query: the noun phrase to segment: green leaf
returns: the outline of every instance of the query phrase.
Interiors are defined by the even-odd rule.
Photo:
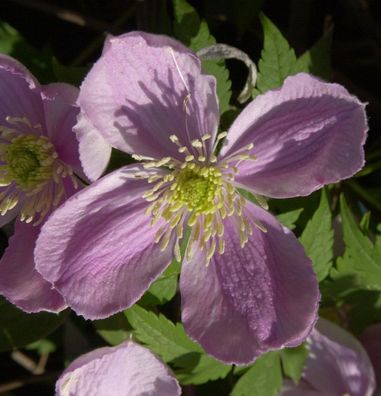
[[[381,291],[381,237],[378,235],[374,244],[361,230],[359,226],[356,222],[346,202],[344,196],[341,196],[340,202],[343,232],[344,241],[346,248],[344,255],[337,260],[336,269],[331,270],[331,277],[336,280],[351,279],[351,284],[353,289],[357,289]]]
[[[288,212],[277,215],[277,219],[285,226],[291,230],[295,229],[295,224],[297,221],[300,215],[304,209],[303,208],[299,208]]]
[[[257,360],[254,364],[237,382],[230,396],[277,396],[282,386],[282,374],[279,354],[276,352],[270,352]]]
[[[25,66],[38,78],[41,83],[49,83],[54,78],[50,62],[51,58],[51,51],[46,48],[41,51],[36,49],[28,43],[18,31],[8,24],[0,20],[0,52],[10,55],[19,61]]]
[[[263,28],[264,34],[264,45],[258,65],[257,89],[262,93],[268,90],[281,86],[285,78],[289,75],[294,74],[294,70],[296,63],[296,56],[294,50],[289,45],[287,41],[277,27],[263,14],[261,13],[260,18]]]
[[[232,366],[223,364],[212,357],[204,354],[195,353],[193,354],[188,354],[194,356],[185,356],[189,358],[185,360],[186,364],[182,363],[181,365],[185,365],[186,369],[184,370],[176,370],[176,376],[180,381],[184,385],[192,384],[197,385],[226,377],[232,368]],[[174,362],[175,365],[180,365],[179,360],[185,357],[181,357]]]
[[[331,80],[332,75],[331,66],[331,46],[332,42],[333,28],[329,29],[313,47],[300,56],[297,60],[294,71],[295,73],[300,72],[307,72],[327,80]]]
[[[189,46],[191,42],[191,39],[195,37],[199,34],[201,21],[196,11],[187,1],[183,0],[173,0],[174,16],[175,16],[174,23],[174,33],[176,37],[186,45]],[[205,35],[205,32],[201,33]],[[208,46],[210,43],[207,43]]]
[[[43,355],[52,353],[56,351],[56,345],[51,340],[47,339],[43,339],[37,341],[30,344],[25,347],[28,350],[35,350],[39,355]]]
[[[141,342],[148,346],[151,350],[157,354],[166,362],[170,361],[192,352],[202,353],[203,351],[201,347],[189,339],[184,330],[183,326],[179,323],[175,324],[169,320],[162,314],[157,315],[136,305],[124,312],[129,322],[134,329],[134,336]]]
[[[45,337],[61,325],[67,316],[67,312],[65,311],[59,314],[44,313],[30,314],[25,313],[6,301],[7,300],[0,298],[0,351],[12,350],[29,344]]]
[[[18,43],[22,42],[22,40],[23,40],[18,31],[8,24],[4,22],[0,21],[0,52],[3,53],[7,54],[11,54]]]
[[[108,318],[94,321],[93,323],[96,328],[99,335],[106,341],[111,345],[118,345],[129,338],[132,329],[123,313],[118,313]]]
[[[177,38],[194,51],[215,44],[216,40],[210,33],[207,23],[200,19],[195,9],[185,0],[173,0],[174,16],[174,33]],[[229,79],[229,73],[224,61],[207,60],[202,62],[202,66],[204,73],[213,75],[217,81],[217,94],[219,99],[220,115],[229,109],[229,105],[231,94],[231,83]]]
[[[295,383],[299,382],[301,377],[306,359],[308,355],[308,348],[303,344],[295,348],[286,348],[281,351],[281,358],[283,370],[286,376],[290,377]]]
[[[217,81],[217,95],[219,99],[219,107],[221,115],[230,110],[230,106],[229,104],[231,96],[231,83],[229,77],[229,72],[225,65],[225,61],[206,60],[202,62],[202,65],[204,73],[213,75]]]
[[[258,70],[257,85],[252,94],[253,97],[268,90],[281,86],[286,77],[301,72],[307,72],[323,78],[327,80],[331,79],[331,66],[330,61],[331,57],[332,29],[329,29],[319,41],[309,50],[297,58],[294,51],[280,31],[264,14],[260,14],[260,19],[263,27],[264,35],[264,45],[258,65]]]
[[[65,66],[59,63],[57,59],[54,56],[52,59],[52,64],[53,72],[58,81],[63,82],[77,86],[79,86],[83,80],[88,71],[88,67],[81,67]]]
[[[334,235],[332,227],[332,215],[329,206],[328,196],[326,190],[323,189],[321,195],[320,203],[318,208],[304,230],[300,238],[300,240],[304,247],[308,256],[310,257],[313,263],[313,267],[319,281],[320,281],[327,277],[333,261],[333,237]]]
[[[180,264],[175,259],[171,264],[161,276],[152,284],[148,290],[144,295],[139,302],[139,305],[146,307],[157,305],[162,305],[169,301],[175,296],[177,289],[177,284],[178,276],[180,272]]]

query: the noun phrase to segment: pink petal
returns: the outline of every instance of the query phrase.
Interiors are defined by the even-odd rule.
[[[312,386],[325,394],[336,394],[340,395],[349,394],[352,396],[372,396],[375,389],[375,380],[373,370],[367,354],[356,339],[338,326],[323,319],[320,319],[316,328],[312,333],[308,342],[310,354],[307,360],[303,378]]]
[[[181,389],[177,381],[166,366],[148,350],[131,341],[127,341],[115,347],[106,347],[95,350],[76,359],[64,372],[56,383],[56,396],[63,396],[95,395],[100,396],[177,396],[181,394]]]
[[[79,146],[80,159],[86,176],[92,181],[97,180],[103,173],[105,171],[110,159],[112,147],[105,141],[103,137],[94,127],[84,114],[80,113],[77,124],[74,129],[77,135]]]
[[[170,135],[175,134],[183,145],[190,145],[190,141],[198,138],[207,133],[213,137],[206,144],[210,155],[213,139],[216,134],[219,116],[216,92],[216,82],[214,77],[201,74],[200,60],[183,45],[168,37],[139,32],[133,32],[117,37],[108,37],[105,49],[101,57],[92,68],[82,85],[78,103],[90,125],[77,127],[77,131],[81,128],[88,129],[93,126],[110,145],[123,151],[159,158],[168,156],[183,159],[183,155],[178,153],[178,147],[168,139]]]
[[[240,247],[238,230],[233,217],[225,219],[225,251],[223,255],[215,254],[207,268],[204,263],[204,251],[195,248],[190,261],[185,260],[181,274],[182,318],[186,330],[191,337],[201,344],[208,353],[227,363],[247,364],[264,352],[286,346],[294,346],[300,344],[308,335],[316,319],[319,297],[318,285],[309,260],[294,235],[280,224],[273,216],[247,201],[246,208],[247,219],[253,224],[253,234],[244,248]],[[268,229],[266,234],[254,227],[253,220],[259,221]]]
[[[295,384],[291,381],[289,380],[285,380],[283,386],[282,390],[279,396],[326,396],[317,390],[315,390],[309,385],[302,380],[299,384]]]
[[[326,83],[306,74],[302,73],[288,78],[280,89],[270,91],[258,97],[246,107],[231,127],[225,144],[221,151],[221,158],[229,157],[246,144],[255,143],[251,153],[257,156],[256,161],[244,161],[239,167],[239,173],[236,177],[237,184],[259,194],[276,198],[284,198],[302,195],[307,195],[329,183],[333,183],[351,176],[364,165],[364,154],[363,147],[368,129],[364,106],[356,97],[352,96],[340,85]]]
[[[72,167],[75,172],[81,174],[83,173],[81,164],[79,160],[78,143],[76,136],[73,130],[79,110],[75,103],[77,99],[79,90],[75,87],[64,83],[53,83],[43,87],[42,95],[45,114],[46,127],[47,133],[57,152],[61,160]]]
[[[16,60],[5,55],[0,55],[0,126],[9,126],[6,122],[6,117],[26,117],[33,125],[40,124],[44,127],[44,116],[40,92],[41,88],[37,81],[27,69]]]
[[[55,286],[74,310],[85,317],[93,319],[106,317],[130,306],[137,301],[152,282],[156,279],[172,260],[172,249],[174,241],[170,241],[169,246],[164,252],[160,252],[160,245],[154,242],[156,233],[161,224],[150,226],[151,217],[144,214],[148,203],[142,197],[143,193],[152,187],[144,180],[134,178],[134,171],[143,169],[133,166],[129,166],[109,174],[70,198],[54,212],[42,228],[37,244],[35,254],[38,271]]]
[[[17,221],[15,227],[15,232],[9,241],[9,245],[6,250],[0,261],[0,294],[4,295],[10,302],[27,312],[34,312],[45,311],[58,312],[64,309],[66,305],[62,297],[35,269],[34,254],[35,243],[40,231],[40,227],[37,227]]]

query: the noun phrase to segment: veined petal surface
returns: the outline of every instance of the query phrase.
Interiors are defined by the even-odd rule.
[[[64,309],[66,305],[61,295],[35,270],[34,253],[35,243],[40,231],[40,227],[24,223],[18,220],[15,225],[15,234],[10,238],[8,246],[0,260],[0,294],[4,295],[10,302],[27,312],[34,312],[45,311],[58,312]]]
[[[73,130],[79,110],[76,104],[79,91],[76,87],[62,83],[54,83],[43,86],[42,91],[42,97],[45,115],[46,127],[46,131],[47,135],[54,146],[59,157],[65,164],[70,165],[77,174],[82,174],[83,172],[79,158],[78,141]]]
[[[258,157],[256,161],[245,161],[239,165],[239,172],[235,179],[236,183],[256,193],[275,198],[284,198],[307,195],[329,183],[333,183],[351,176],[364,165],[364,154],[363,147],[368,129],[364,106],[357,98],[349,94],[344,87],[337,84],[329,84],[307,74],[301,73],[286,79],[282,87],[259,96],[244,109],[232,125],[220,155],[221,159],[231,156],[242,146],[253,143],[254,147],[250,152]]]
[[[159,244],[155,243],[155,236],[161,224],[151,225],[151,218],[144,213],[148,204],[142,197],[143,193],[150,188],[146,180],[135,179],[134,173],[142,168],[134,165],[122,168],[102,178],[72,197],[53,213],[43,227],[36,245],[35,257],[38,271],[59,290],[69,305],[78,313],[89,319],[103,318],[128,307],[137,301],[150,285],[171,262],[174,241],[170,239],[168,248],[162,253]]]
[[[310,261],[306,256],[302,247],[292,233],[281,225],[273,216],[248,201],[245,208],[247,220],[253,225],[253,232],[244,248],[240,248],[239,230],[234,217],[224,219],[225,235],[225,251],[223,255],[215,254],[207,267],[204,263],[204,251],[194,249],[191,260],[183,263],[180,286],[182,299],[182,320],[188,334],[202,345],[207,352],[226,363],[247,364],[264,352],[284,346],[294,346],[300,344],[308,335],[316,320],[319,297],[318,285]],[[259,221],[267,230],[266,234],[255,227],[254,221]]]
[[[56,383],[56,396],[83,396],[87,395],[108,396],[177,396],[181,395],[181,389],[177,381],[164,364],[147,349],[131,341],[127,341],[115,347],[106,347],[95,350],[76,359],[64,372]]]
[[[168,139],[173,134],[177,136],[182,144],[189,146],[191,141],[199,138],[206,133],[213,137],[206,144],[210,154],[219,119],[218,102],[216,94],[216,82],[214,77],[202,74],[199,59],[184,46],[175,40],[168,37],[139,32],[133,32],[120,36],[107,38],[103,54],[93,67],[82,84],[78,102],[85,117],[76,128],[77,132],[87,126],[83,124],[87,119],[111,146],[123,151],[158,158],[169,156],[182,159],[177,146]]]
[[[33,125],[40,124],[44,127],[44,114],[40,92],[41,88],[39,84],[27,69],[16,60],[5,55],[0,55],[0,126],[9,126],[6,121],[6,117],[26,117]]]

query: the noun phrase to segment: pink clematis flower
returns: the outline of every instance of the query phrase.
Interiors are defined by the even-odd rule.
[[[264,209],[244,199],[237,189],[241,187],[251,191],[262,202],[261,195],[282,198],[308,194],[324,185],[350,176],[363,166],[363,146],[367,129],[364,106],[341,86],[322,82],[304,73],[287,79],[282,88],[259,96],[245,108],[227,133],[217,134],[219,116],[215,77],[202,74],[199,58],[172,38],[137,32],[107,39],[103,53],[82,84],[78,102],[81,108],[77,130],[80,141],[81,158],[87,175],[95,180],[102,172],[111,146],[132,154],[142,163],[122,168],[104,177],[70,199],[54,213],[42,229],[35,253],[38,269],[62,294],[75,311],[87,318],[102,318],[133,305],[174,258],[181,259],[179,246],[187,227],[190,234],[181,272],[182,321],[189,336],[199,342],[208,353],[227,363],[246,364],[268,350],[300,344],[308,335],[315,322],[319,299],[318,285],[310,261],[295,236]],[[219,153],[217,149],[225,138]]]
[[[16,60],[4,55],[0,55],[0,211],[0,227],[17,217],[14,234],[9,241],[9,245],[0,261],[0,293],[19,307],[28,312],[33,312],[43,310],[58,311],[66,307],[63,298],[35,269],[34,252],[35,243],[42,224],[51,211],[77,190],[78,182],[72,171],[81,174],[77,139],[72,130],[79,109],[74,105],[78,95],[78,89],[66,84],[57,83],[41,86],[32,74]]]
[[[336,325],[324,319],[319,319],[317,326],[312,332],[307,341],[309,349],[309,355],[306,362],[301,381],[297,386],[290,381],[286,381],[280,396],[372,396],[375,389],[375,377],[372,365],[367,354],[361,345],[352,335]]]
[[[64,372],[56,383],[56,396],[77,396],[86,395],[109,396],[177,396],[181,395],[181,389],[177,381],[169,371],[167,367],[147,349],[131,341],[127,341],[117,346],[100,348],[77,358]]]

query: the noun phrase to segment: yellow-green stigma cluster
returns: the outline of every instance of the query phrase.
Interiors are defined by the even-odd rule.
[[[146,172],[137,172],[135,177],[148,179],[148,182],[154,184],[152,188],[144,193],[143,198],[152,203],[145,212],[152,217],[152,225],[161,221],[165,223],[158,229],[155,242],[160,243],[161,251],[166,249],[172,236],[175,238],[174,253],[176,258],[180,260],[179,242],[182,238],[186,227],[191,228],[186,254],[189,260],[192,251],[192,247],[195,243],[199,249],[205,252],[205,262],[206,266],[216,252],[223,255],[225,248],[223,219],[234,215],[236,219],[237,231],[240,236],[241,245],[243,248],[252,232],[251,224],[244,216],[245,199],[236,191],[232,183],[237,170],[236,166],[231,166],[228,162],[235,162],[255,158],[246,152],[251,149],[252,145],[244,147],[242,151],[227,161],[217,163],[217,158],[212,154],[208,156],[205,142],[210,139],[211,135],[205,135],[200,139],[192,142],[193,154],[188,147],[181,145],[177,137],[173,135],[169,139],[178,146],[178,151],[184,155],[184,162],[167,156],[159,160],[134,154],[134,158],[143,161]],[[227,134],[223,133],[218,136],[213,148]],[[153,168],[164,168],[165,172],[147,171]]]
[[[0,186],[7,187],[0,194],[0,214],[4,215],[22,201],[22,205],[20,209],[20,220],[30,223],[38,214],[39,220],[33,224],[39,224],[52,207],[58,205],[64,196],[65,191],[62,178],[69,175],[76,187],[76,181],[69,166],[60,161],[54,147],[47,136],[42,135],[41,125],[32,125],[28,119],[15,117],[6,117],[9,126],[0,126],[0,136],[3,142],[0,146]]]
[[[186,167],[179,172],[172,186],[171,185],[172,194],[168,201],[176,206],[186,206],[188,210],[196,215],[213,213],[215,209],[215,197],[221,194],[222,186],[222,174],[217,168],[211,167],[203,167],[192,164],[186,164]]]
[[[2,185],[7,185],[14,181],[23,191],[30,192],[39,190],[44,186],[47,181],[51,179],[53,171],[53,164],[57,157],[53,145],[49,142],[47,137],[43,136],[27,135],[20,135],[12,140],[12,142],[3,148],[3,157],[5,161],[5,165],[1,169],[1,179]]]

